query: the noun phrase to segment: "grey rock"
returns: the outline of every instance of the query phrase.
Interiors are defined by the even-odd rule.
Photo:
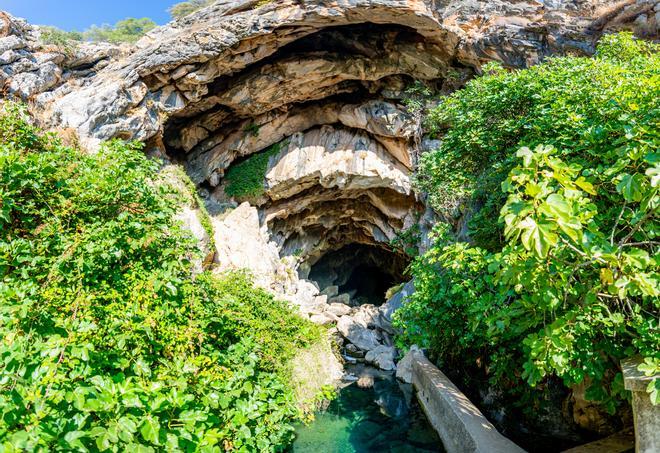
[[[318,325],[327,325],[337,321],[337,318],[330,315],[326,313],[323,313],[319,314],[312,314],[310,317],[310,321]]]
[[[337,324],[337,327],[340,333],[351,343],[352,343],[359,348],[366,351],[374,349],[380,345],[373,330],[371,330],[356,322],[350,316],[341,316]]]
[[[349,305],[350,303],[350,297],[347,293],[343,293],[333,297],[329,298],[328,301],[329,304],[338,304]]]
[[[356,358],[347,355],[343,355],[345,356],[342,356],[344,360],[347,364],[357,364],[358,362]]]
[[[414,291],[414,284],[412,280],[405,284],[403,288],[395,294],[384,304],[378,308],[378,314],[376,318],[375,323],[379,328],[392,335],[396,333],[392,325],[392,317],[395,311],[399,309],[405,302],[407,297],[409,297]]]
[[[338,295],[338,288],[336,285],[332,285],[324,288],[321,292],[322,295],[326,295],[329,299]]]
[[[396,348],[389,346],[380,345],[375,348],[367,352],[365,356],[365,361],[374,365],[383,370],[392,370],[397,369],[394,360],[396,357]]]
[[[27,47],[26,42],[22,40],[19,36],[13,35],[9,35],[11,36],[0,37],[0,54],[3,54],[8,51],[19,49]]]
[[[401,381],[408,384],[412,384],[413,374],[413,366],[414,356],[417,354],[421,354],[421,350],[419,349],[417,345],[412,345],[410,349],[404,356],[396,365],[396,377]]]
[[[365,356],[365,352],[361,350],[356,346],[350,343],[346,345],[345,349],[346,355],[356,358],[364,358]]]
[[[350,310],[351,310],[349,306],[342,303],[332,303],[327,305],[326,311],[331,313],[339,317],[350,314]]]

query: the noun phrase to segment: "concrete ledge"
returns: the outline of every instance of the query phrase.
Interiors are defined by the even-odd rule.
[[[417,391],[417,397],[429,421],[441,437],[444,446],[448,453],[458,453],[479,452],[488,453],[511,452],[525,452],[521,448],[499,433],[496,429],[458,388],[436,367],[421,352],[414,352],[412,360],[413,384]]]
[[[636,368],[643,362],[639,356],[621,361],[621,365],[624,381],[625,389],[632,391],[632,405],[634,422],[635,438],[635,451],[639,453],[658,453],[660,450],[660,405],[654,406],[651,402],[649,395],[646,391],[648,384],[654,379],[660,379],[659,375],[651,376],[647,376]]]

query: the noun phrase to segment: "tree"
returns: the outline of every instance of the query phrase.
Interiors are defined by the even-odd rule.
[[[176,19],[184,17],[192,13],[213,3],[213,0],[189,0],[182,2],[178,3],[169,8],[168,11],[172,17],[172,18]]]
[[[128,42],[130,43],[136,41],[145,34],[157,26],[155,22],[148,18],[128,18],[116,23],[114,27],[107,24],[100,26],[93,26],[86,30],[83,35],[86,40],[93,41],[98,41],[116,43]]]
[[[642,370],[652,376],[660,367],[658,315],[660,308],[659,252],[657,212],[660,201],[657,112],[659,58],[657,44],[634,39],[630,34],[604,36],[594,57],[558,57],[528,69],[510,72],[492,65],[463,89],[443,99],[427,120],[427,126],[443,137],[439,150],[423,154],[417,184],[429,194],[434,207],[450,218],[453,207],[470,206],[474,211],[469,222],[471,243],[458,242],[446,231],[412,266],[416,292],[397,314],[405,342],[426,346],[444,367],[454,368],[477,362],[492,384],[531,406],[520,394],[540,400],[547,382],[560,378],[567,387],[585,383],[587,398],[600,402],[612,414],[626,397],[619,365],[622,358],[639,354],[646,359]],[[660,403],[660,381],[654,380],[648,389],[653,404]]]

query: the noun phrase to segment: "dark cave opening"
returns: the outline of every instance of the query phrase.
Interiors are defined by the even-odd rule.
[[[375,266],[365,265],[361,265],[354,268],[346,284],[339,287],[339,293],[355,294],[351,299],[357,304],[366,304],[381,305],[385,300],[385,295],[388,289],[397,284],[394,276],[386,272]]]
[[[406,281],[405,271],[409,262],[409,257],[395,252],[388,248],[363,244],[350,244],[329,252],[312,264],[308,279],[315,281],[322,290],[336,285],[339,296],[345,294],[349,296],[350,304],[354,306],[365,304],[382,305],[386,300],[386,293],[388,289]]]

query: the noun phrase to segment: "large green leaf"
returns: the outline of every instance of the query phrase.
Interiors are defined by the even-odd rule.
[[[524,247],[528,250],[532,250],[537,256],[542,258],[547,256],[549,249],[557,244],[558,240],[558,236],[555,232],[555,225],[545,221],[537,222],[530,215],[520,223],[520,227],[523,231],[521,235],[521,241]]]
[[[637,173],[632,175],[628,174],[623,175],[620,182],[616,186],[618,191],[623,195],[626,201],[631,202],[637,202],[641,201],[644,195],[643,192],[643,185],[644,179],[643,175]]]
[[[160,425],[157,419],[151,416],[144,417],[140,430],[140,433],[145,440],[153,444],[158,445],[159,443],[159,437]]]

